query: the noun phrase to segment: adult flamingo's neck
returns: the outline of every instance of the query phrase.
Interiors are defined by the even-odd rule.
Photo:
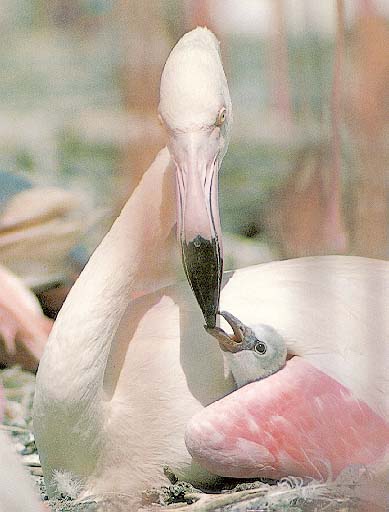
[[[47,419],[39,422],[39,417],[53,411],[53,434],[58,440],[61,436],[55,426],[57,422],[63,428],[82,430],[89,439],[97,440],[104,421],[103,378],[112,343],[121,319],[133,295],[145,287],[149,291],[163,286],[172,274],[168,264],[172,252],[171,234],[175,221],[174,173],[170,167],[170,155],[165,148],[158,155],[118,217],[111,229],[95,252],[70,292],[52,330],[37,376],[37,390],[34,407],[37,441],[39,445],[39,425],[49,425]],[[59,410],[63,410],[63,417],[55,419]],[[47,442],[48,432],[42,432],[42,438]],[[75,468],[80,472],[83,468]]]

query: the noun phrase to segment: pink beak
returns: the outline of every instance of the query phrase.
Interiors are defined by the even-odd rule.
[[[187,278],[205,318],[206,326],[212,328],[216,326],[216,316],[219,306],[219,300],[223,267],[220,220],[218,206],[218,177],[219,165],[217,157],[208,146],[209,140],[209,134],[202,131],[182,134],[177,138],[174,152],[176,163],[178,236],[181,245],[183,265]]]

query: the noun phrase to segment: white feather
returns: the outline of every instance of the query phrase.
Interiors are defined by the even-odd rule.
[[[10,441],[4,433],[0,431],[0,512],[22,511],[25,512],[38,512],[40,509],[36,491],[27,472],[23,469],[21,461]]]
[[[384,261],[344,256],[323,256],[274,262],[239,270],[228,274],[229,279],[222,293],[221,308],[231,312],[249,326],[259,322],[273,326],[286,340],[289,353],[302,356],[318,368],[337,380],[384,417],[389,419],[389,310],[389,263]],[[228,323],[221,326],[228,330]]]

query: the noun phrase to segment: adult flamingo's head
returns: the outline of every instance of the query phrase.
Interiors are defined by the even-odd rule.
[[[218,207],[218,172],[223,158],[227,150],[232,119],[232,107],[227,83],[219,53],[219,44],[214,35],[205,28],[197,28],[184,36],[173,49],[165,65],[161,80],[159,112],[160,118],[168,133],[168,147],[176,166],[178,237],[181,245],[183,264],[187,277],[202,311],[208,327],[213,328],[216,324],[216,315],[218,308],[223,264],[220,221]]]

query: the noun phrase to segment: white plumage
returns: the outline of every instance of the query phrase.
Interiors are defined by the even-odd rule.
[[[19,458],[6,435],[0,431],[0,512],[37,512],[41,510],[38,499],[36,496],[36,491],[28,474],[22,467],[21,459]]]
[[[222,292],[221,308],[231,311],[243,322],[248,324],[265,323],[273,327],[287,340],[289,354],[300,355],[353,391],[356,396],[364,401],[383,416],[389,420],[389,317],[389,262],[358,257],[340,256],[324,256],[288,260],[250,267],[235,271]]]

